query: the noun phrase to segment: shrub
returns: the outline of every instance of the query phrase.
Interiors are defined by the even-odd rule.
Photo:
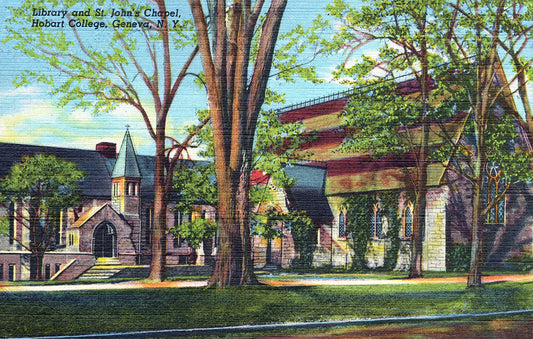
[[[533,252],[531,247],[522,249],[519,253],[512,256],[505,261],[512,264],[513,268],[519,271],[526,272],[533,270]]]
[[[467,244],[459,243],[453,245],[447,250],[446,257],[446,263],[447,271],[456,272],[466,272],[469,270],[471,258],[471,247]]]

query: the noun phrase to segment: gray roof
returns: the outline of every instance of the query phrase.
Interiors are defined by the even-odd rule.
[[[24,155],[51,154],[63,159],[72,161],[77,164],[79,168],[85,172],[86,176],[80,186],[84,195],[92,197],[110,197],[111,193],[111,179],[108,162],[116,159],[107,159],[96,151],[80,149],[29,145],[9,143],[0,143],[0,177],[6,176],[14,164],[20,162]]]
[[[312,220],[317,224],[323,224],[330,223],[333,219],[333,215],[324,190],[327,172],[325,167],[306,165],[296,165],[285,168],[285,171],[289,176],[296,179],[295,183],[288,191],[289,205],[289,209],[293,211],[305,211]]]
[[[112,178],[122,177],[137,178],[141,178],[141,173],[132,140],[128,129],[124,136],[113,170],[112,174]]]

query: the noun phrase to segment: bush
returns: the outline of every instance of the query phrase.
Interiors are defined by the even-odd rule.
[[[515,254],[505,261],[512,264],[513,268],[519,271],[526,272],[533,270],[533,256],[532,249],[531,247],[525,248],[521,250],[519,254]]]
[[[447,271],[454,272],[466,272],[470,269],[471,253],[471,249],[470,245],[466,244],[454,244],[448,250],[446,254],[446,265]]]

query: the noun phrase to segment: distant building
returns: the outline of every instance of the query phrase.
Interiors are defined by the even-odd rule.
[[[153,210],[154,187],[153,183],[154,169],[154,157],[136,154],[129,131],[125,132],[120,150],[117,155],[115,144],[103,142],[98,144],[95,151],[67,148],[0,143],[0,177],[7,175],[12,165],[20,161],[23,155],[52,154],[60,158],[73,161],[87,174],[81,185],[84,200],[77,206],[60,212],[60,223],[49,251],[45,255],[43,265],[43,276],[47,279],[74,279],[98,262],[129,265],[140,264],[149,264],[151,257],[151,229]],[[11,218],[8,234],[0,234],[0,280],[29,280],[29,253],[14,240],[29,241],[28,230]],[[181,215],[171,210],[179,197],[173,194],[167,212],[167,228],[171,228],[191,218],[204,217],[215,220],[215,209],[210,206],[193,206],[193,215]],[[168,232],[167,239],[167,261],[169,265],[188,263],[192,251],[186,242],[176,239]],[[213,253],[206,253],[200,248],[198,263],[209,261]],[[0,216],[8,211],[0,211]]]
[[[349,217],[343,205],[348,197],[369,193],[376,201],[367,212],[372,236],[366,257],[368,267],[383,267],[392,240],[388,234],[390,217],[382,208],[379,197],[391,192],[400,196],[397,210],[401,225],[399,233],[400,243],[395,268],[399,270],[409,269],[412,246],[413,214],[413,200],[409,196],[409,182],[404,170],[415,168],[414,157],[408,154],[390,156],[376,159],[367,154],[354,152],[339,152],[339,146],[347,135],[341,127],[342,119],[339,115],[349,101],[348,97],[342,94],[295,105],[279,111],[279,121],[284,122],[301,122],[306,130],[316,132],[318,138],[301,148],[312,153],[310,165],[288,168],[289,173],[299,178],[296,185],[284,195],[285,200],[293,205],[283,208],[307,210],[312,216],[317,228],[316,249],[314,259],[315,265],[350,265],[352,252],[349,245],[349,231],[354,225],[349,224]],[[429,164],[425,233],[422,257],[424,271],[443,271],[450,268],[454,253],[469,246],[471,239],[471,227],[470,223],[472,186],[466,179],[449,170],[440,163]],[[525,183],[520,183],[513,186],[502,201],[489,211],[486,222],[484,239],[486,267],[501,268],[508,265],[507,259],[524,251],[531,253],[533,249],[533,187]],[[467,115],[458,111],[455,117],[443,123],[443,127],[451,135],[469,142],[468,136],[460,134]],[[493,193],[501,187],[500,174],[497,164],[491,164],[485,170],[486,195]],[[498,101],[494,106],[494,115],[515,114],[516,110],[511,98]],[[398,83],[399,94],[406,95],[416,94],[420,89],[416,80]],[[518,135],[516,142],[530,149],[530,145],[522,127],[516,123]],[[430,145],[435,148],[443,144],[442,136],[433,129],[430,135]],[[499,70],[497,83],[505,83],[505,75]],[[421,128],[414,126],[409,131],[414,134],[420,133]],[[278,264],[288,265],[286,260]]]

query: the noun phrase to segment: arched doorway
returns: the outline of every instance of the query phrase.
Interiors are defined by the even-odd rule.
[[[103,257],[117,257],[117,240],[115,228],[112,224],[108,222],[104,222],[98,226],[95,230],[93,240],[93,253],[96,258]]]

